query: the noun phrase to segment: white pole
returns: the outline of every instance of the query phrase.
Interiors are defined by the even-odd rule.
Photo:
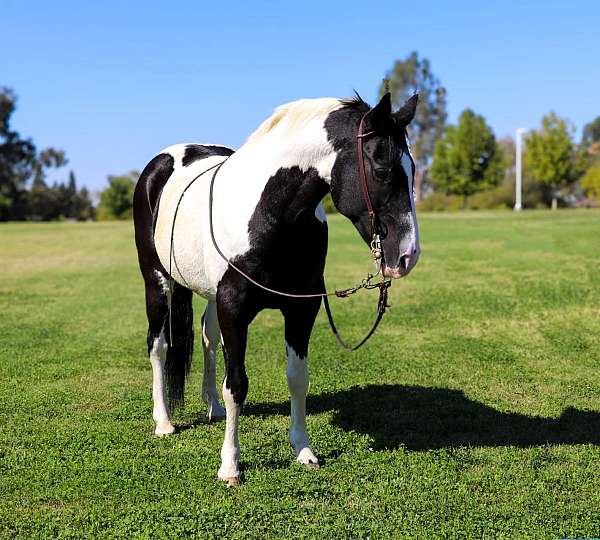
[[[522,135],[527,131],[523,128],[518,128],[516,131],[516,171],[515,194],[515,203],[514,210],[518,211],[522,210]]]

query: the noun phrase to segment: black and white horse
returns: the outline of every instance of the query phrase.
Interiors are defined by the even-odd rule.
[[[364,141],[364,161],[370,197],[378,218],[383,252],[382,273],[395,279],[409,273],[419,258],[419,240],[413,193],[414,166],[405,131],[415,114],[416,95],[397,112],[392,112],[389,93],[372,109],[362,99],[342,100],[330,98],[301,100],[281,106],[254,132],[237,152],[219,145],[180,144],[165,149],[146,166],[136,186],[134,201],[135,236],[141,271],[145,281],[149,354],[153,372],[153,414],[156,436],[174,433],[169,411],[181,401],[193,349],[192,296],[195,292],[209,301],[201,321],[204,358],[203,400],[207,403],[209,420],[227,418],[218,477],[234,485],[239,479],[238,421],[249,388],[244,362],[248,327],[259,311],[268,308],[280,309],[284,316],[288,384],[291,396],[291,423],[289,438],[298,462],[317,468],[318,461],[310,447],[305,420],[305,398],[309,381],[307,363],[308,343],[321,298],[292,299],[265,292],[245,279],[218,255],[210,235],[209,204],[210,172],[189,183],[201,173],[225,160],[214,180],[213,223],[216,244],[235,265],[261,284],[282,291],[300,294],[322,292],[327,243],[327,226],[321,200],[330,190],[336,208],[352,222],[366,243],[371,242],[369,218],[359,183],[356,131],[362,117],[364,132],[372,132]],[[219,339],[223,344],[226,374],[222,388],[225,409],[220,405],[215,377],[215,360]]]

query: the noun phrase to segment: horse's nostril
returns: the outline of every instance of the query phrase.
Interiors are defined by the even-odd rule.
[[[409,256],[405,255],[402,255],[400,259],[400,265],[401,269],[405,270],[408,268],[409,260]]]

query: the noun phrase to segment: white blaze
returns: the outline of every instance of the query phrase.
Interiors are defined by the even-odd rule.
[[[410,151],[410,146],[407,139],[407,142],[408,153],[403,152],[401,159],[402,165],[408,180],[408,190],[411,206],[412,230],[412,243],[414,246],[416,254],[414,261],[416,264],[416,260],[420,252],[419,236],[418,225],[416,216],[415,197],[414,183],[413,166],[414,160]]]

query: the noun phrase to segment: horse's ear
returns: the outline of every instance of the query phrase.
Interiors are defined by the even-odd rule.
[[[414,94],[411,98],[408,99],[405,103],[398,111],[393,113],[392,116],[396,122],[405,127],[409,125],[415,116],[417,104],[419,99],[418,94]]]
[[[376,131],[385,127],[389,120],[391,113],[391,95],[388,91],[380,100],[379,103],[368,112],[365,118],[365,131]]]

